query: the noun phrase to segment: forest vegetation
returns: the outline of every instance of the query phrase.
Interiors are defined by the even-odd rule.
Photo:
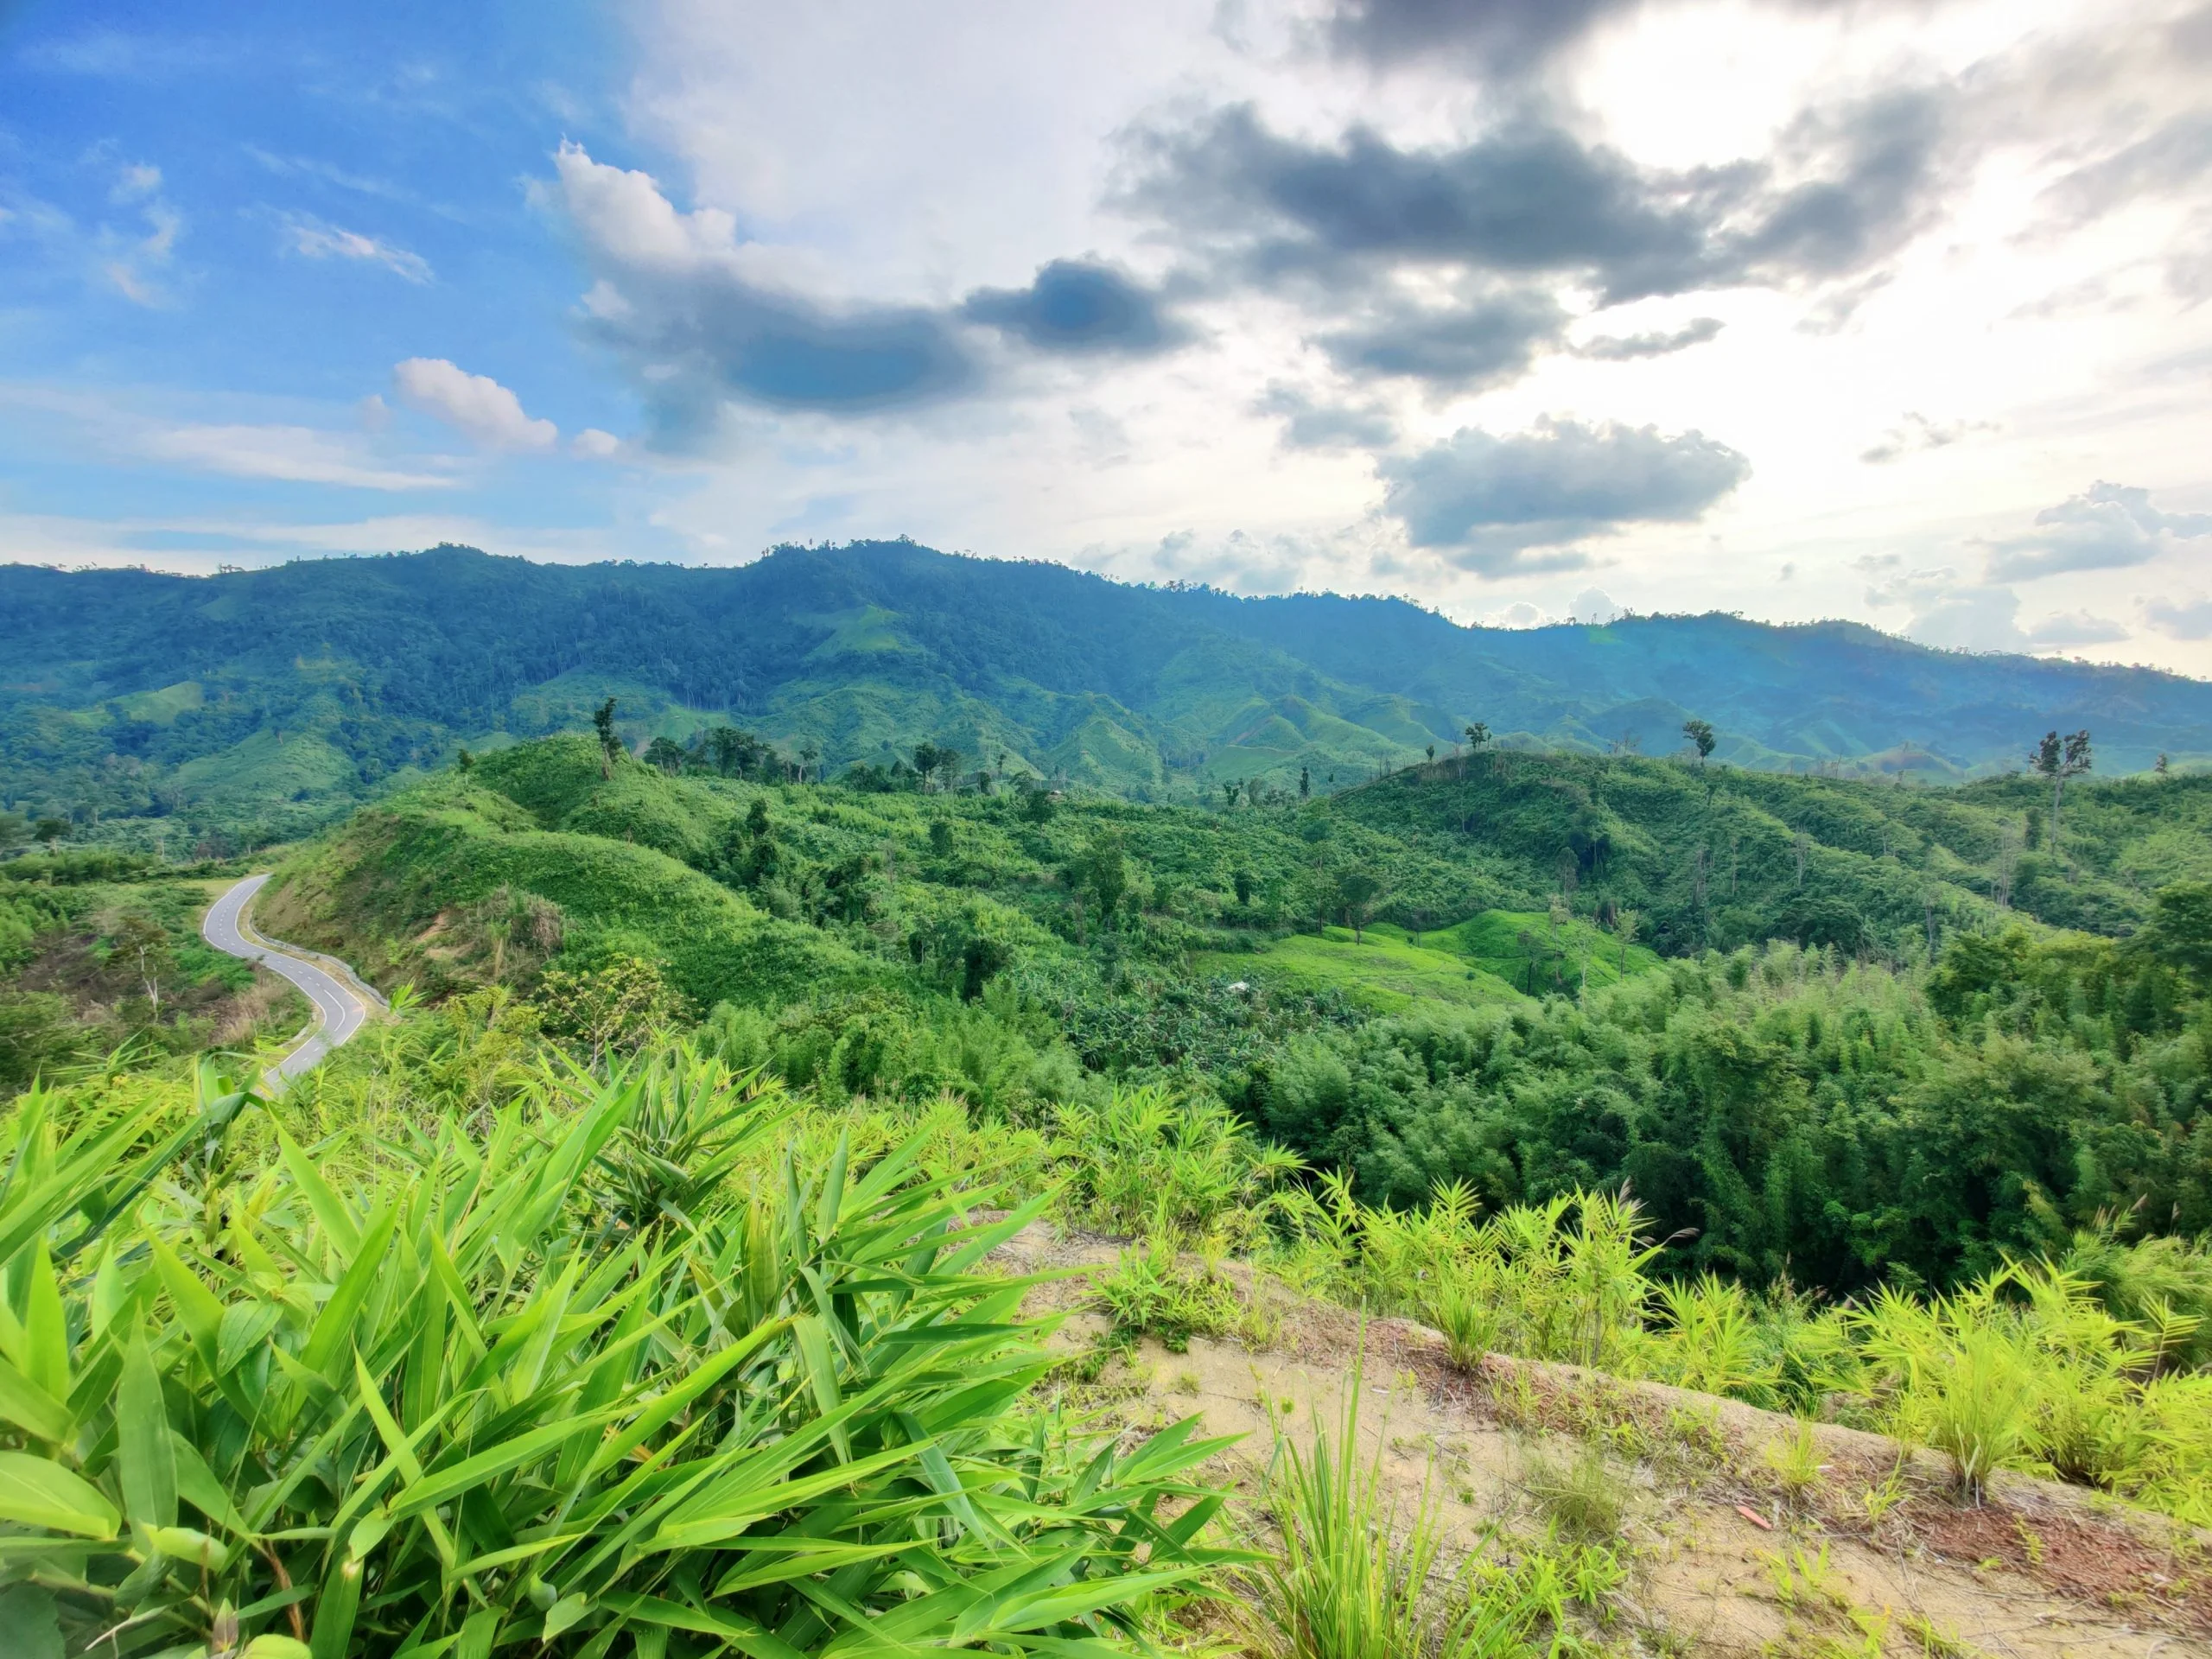
[[[1226,1592],[1242,1643],[1270,1653],[1508,1654],[1604,1642],[1626,1557],[1567,1490],[1548,1529],[1447,1571],[1433,1529],[1370,1550],[1381,1497],[1349,1428],[1285,1428],[1256,1535],[1218,1484],[1218,1446],[1186,1421],[1106,1433],[1082,1409],[1099,1354],[1262,1326],[1257,1281],[1431,1326],[1471,1378],[1497,1354],[1671,1383],[1931,1448],[1969,1505],[2005,1471],[2034,1471],[2199,1524],[2212,1523],[2211,776],[2044,771],[1941,789],[1731,767],[1696,741],[1675,758],[1503,750],[1479,731],[1354,788],[1277,782],[1150,804],[1082,790],[942,736],[839,769],[726,723],[636,744],[605,696],[594,729],[460,755],[283,855],[257,913],[270,933],[342,956],[393,995],[397,1014],[273,1102],[197,1051],[278,1033],[283,1009],[214,1028],[228,968],[193,943],[191,915],[234,869],[69,844],[0,863],[9,1173],[0,1190],[0,1597],[68,1652],[686,1654],[975,1646],[1044,1656],[1221,1640]],[[1038,1217],[1127,1241],[1089,1293],[1106,1330],[1089,1356],[1015,1315],[1033,1281],[984,1262]]]
[[[73,840],[190,858],[297,838],[473,751],[575,728],[610,695],[631,748],[722,721],[761,733],[810,776],[890,763],[923,737],[950,742],[975,766],[1007,764],[1055,783],[1144,799],[1200,802],[1229,784],[1331,792],[1452,748],[1470,722],[1486,722],[1502,747],[1590,754],[1678,751],[1686,719],[1711,722],[1719,761],[1747,769],[1956,782],[2015,767],[2032,731],[2094,729],[2105,773],[2212,764],[2212,687],[2152,671],[1931,650],[1850,622],[1772,626],[1728,615],[1628,616],[1519,630],[1463,626],[1405,601],[1320,594],[1247,599],[1204,588],[1125,585],[1049,563],[950,556],[904,541],[779,549],[743,568],[539,564],[455,548],[187,576],[0,565],[0,609],[10,618],[8,674],[0,677],[0,812],[62,823]]]

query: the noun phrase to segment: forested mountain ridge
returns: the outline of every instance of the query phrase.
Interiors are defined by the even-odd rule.
[[[1138,797],[1195,797],[1227,780],[1338,787],[1451,744],[1465,721],[1483,720],[1504,744],[1587,752],[1671,749],[1691,714],[1719,728],[1719,760],[1744,767],[1961,778],[2002,769],[2041,730],[2090,728],[2106,771],[2212,757],[2212,685],[2149,671],[1933,652],[1847,622],[1777,627],[1719,614],[1515,631],[1461,627],[1406,601],[1320,595],[1247,600],[1207,589],[1134,587],[1050,564],[947,556],[906,542],[785,549],[739,569],[539,565],[455,547],[185,579],[142,571],[0,567],[0,601],[13,621],[0,661],[0,762],[16,810],[156,824],[182,816],[181,839],[246,813],[266,836],[297,833],[454,753],[575,726],[607,695],[632,743],[731,718],[829,767],[886,759],[925,732],[970,758]]]

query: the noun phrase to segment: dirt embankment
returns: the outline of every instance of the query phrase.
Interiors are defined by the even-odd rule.
[[[1429,1494],[1462,1547],[1507,1553],[1562,1524],[1611,1528],[1630,1575],[1586,1634],[1605,1651],[1661,1655],[2018,1656],[2022,1659],[2212,1658],[2212,1539],[2130,1505],[2050,1482],[2000,1475],[1981,1507],[1956,1504],[1942,1461],[1877,1435],[1815,1425],[1806,1445],[1796,1420],[1707,1395],[1494,1356],[1474,1375],[1452,1368],[1436,1334],[1406,1320],[1369,1320],[1228,1267],[1250,1308],[1243,1339],[1192,1338],[1186,1351],[1171,1353],[1150,1338],[1122,1345],[1091,1306],[1087,1275],[1116,1259],[1114,1241],[1061,1236],[1040,1223],[999,1253],[1008,1273],[1079,1270],[1032,1294],[1032,1307],[1067,1315],[1055,1341],[1082,1357],[1067,1370],[1077,1399],[1136,1432],[1196,1414],[1209,1434],[1243,1434],[1217,1474],[1249,1491],[1255,1487],[1278,1423],[1294,1435],[1336,1421],[1357,1379],[1362,1438],[1382,1463],[1405,1515]]]

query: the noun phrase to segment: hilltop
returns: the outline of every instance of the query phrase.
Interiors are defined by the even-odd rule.
[[[111,822],[106,838],[189,844],[217,829],[249,841],[301,834],[453,755],[575,727],[610,695],[632,746],[732,719],[826,769],[887,759],[926,734],[968,759],[1137,798],[1198,798],[1229,781],[1338,789],[1452,747],[1467,721],[1484,721],[1504,746],[1587,753],[1672,751],[1693,714],[1719,728],[1719,760],[1740,768],[1957,780],[2004,770],[2041,731],[2090,728],[2105,771],[2212,760],[2212,685],[2150,671],[1936,652],[1847,622],[1779,627],[1721,614],[1646,617],[1520,631],[1464,627],[1403,601],[1319,595],[1244,599],[1205,588],[1129,586],[1055,565],[950,556],[906,542],[785,549],[739,569],[540,565],[456,547],[189,578],[137,571],[0,567],[0,601],[14,619],[0,675],[0,757],[15,809]]]

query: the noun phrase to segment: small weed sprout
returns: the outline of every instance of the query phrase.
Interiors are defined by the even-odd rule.
[[[1763,1450],[1764,1459],[1775,1477],[1783,1502],[1794,1511],[1803,1513],[1821,1488],[1829,1466],[1820,1461],[1820,1448],[1814,1425],[1800,1421],[1792,1431],[1766,1444]]]

